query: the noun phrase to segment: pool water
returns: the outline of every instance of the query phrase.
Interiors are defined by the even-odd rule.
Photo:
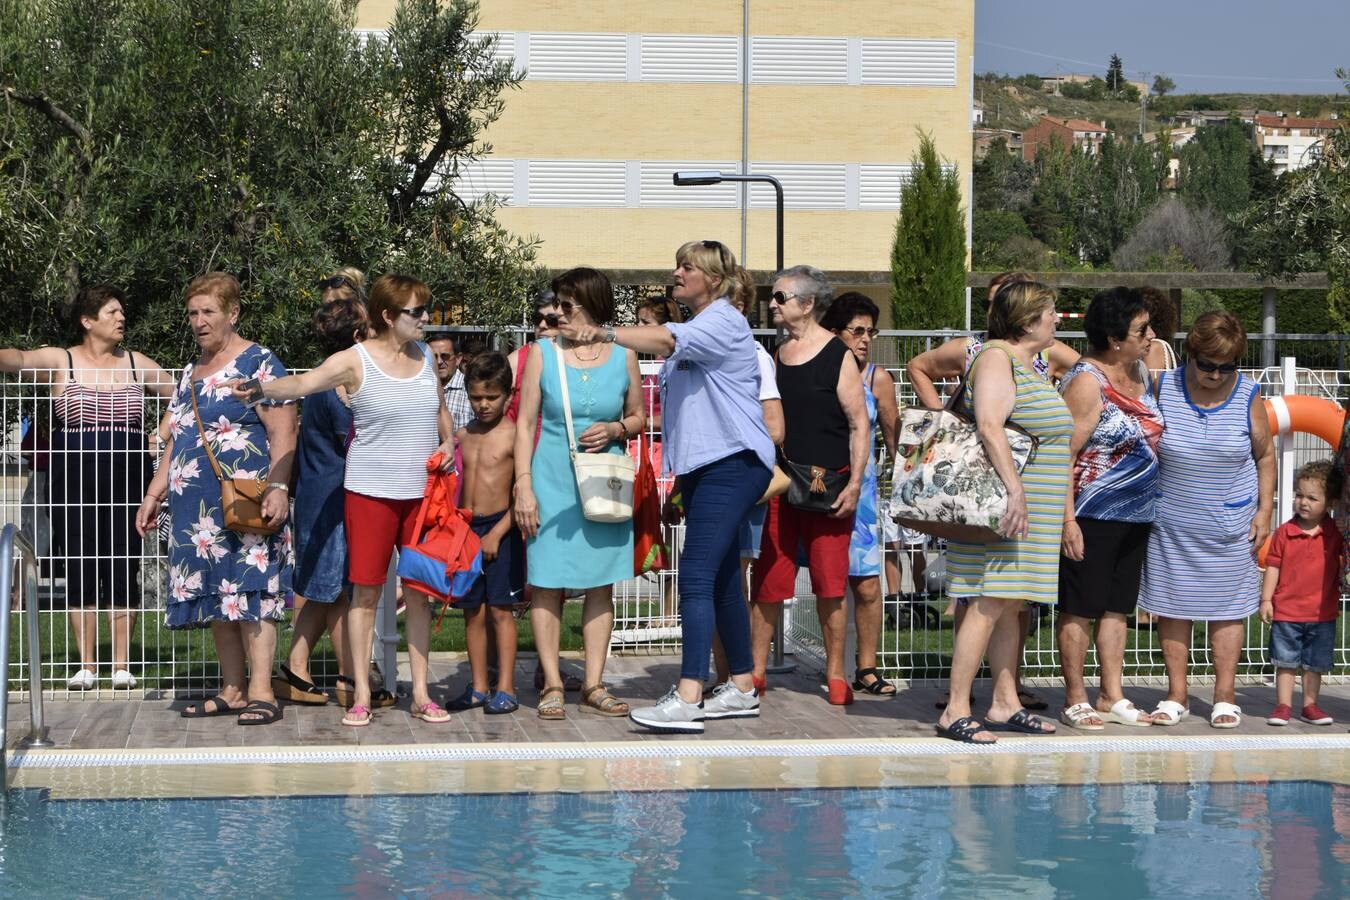
[[[1350,897],[1350,787],[1310,781],[1293,782],[987,787],[263,798],[259,799],[48,800],[40,790],[11,790],[0,823],[0,896],[207,896],[460,895],[570,897],[886,896],[1169,897]]]

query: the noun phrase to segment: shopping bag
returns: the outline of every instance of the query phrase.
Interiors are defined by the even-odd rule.
[[[400,547],[397,573],[407,586],[440,600],[448,602],[466,593],[482,572],[481,541],[470,527],[472,511],[456,508],[453,499],[458,493],[458,474],[440,471],[441,454],[437,453],[427,462],[428,480],[415,526],[413,543]]]
[[[634,549],[634,575],[639,576],[651,571],[658,571],[667,567],[667,551],[663,541],[661,498],[650,456],[650,450],[645,433],[640,433],[637,442],[638,457],[633,496]]]

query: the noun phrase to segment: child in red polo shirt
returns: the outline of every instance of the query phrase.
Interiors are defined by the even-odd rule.
[[[1295,474],[1294,517],[1275,532],[1267,554],[1259,617],[1271,627],[1270,656],[1277,670],[1276,683],[1277,704],[1266,720],[1270,726],[1285,726],[1291,716],[1295,673],[1302,668],[1302,721],[1318,725],[1330,725],[1334,719],[1317,705],[1321,676],[1331,670],[1340,595],[1343,537],[1328,513],[1333,498],[1340,495],[1340,477],[1329,460],[1306,464]]]

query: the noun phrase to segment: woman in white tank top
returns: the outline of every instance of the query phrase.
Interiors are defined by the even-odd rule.
[[[348,392],[355,434],[348,452],[344,482],[352,602],[347,613],[347,633],[353,661],[354,701],[342,724],[364,727],[371,719],[370,668],[359,661],[371,659],[376,607],[395,545],[408,541],[426,486],[426,460],[440,451],[445,470],[454,467],[454,431],[426,346],[421,342],[431,296],[427,285],[408,276],[385,275],[373,283],[368,302],[372,336],[349,349],[338,352],[308,373],[278,379],[263,385],[246,382],[234,387],[240,399],[297,399],[341,386]],[[407,637],[412,678],[412,716],[434,724],[447,722],[450,715],[430,698],[427,685],[431,611],[427,595],[405,587]]]

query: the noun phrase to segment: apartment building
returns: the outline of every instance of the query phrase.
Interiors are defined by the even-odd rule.
[[[1271,162],[1277,174],[1302,168],[1317,158],[1318,147],[1323,139],[1337,128],[1346,126],[1341,120],[1290,117],[1278,115],[1255,115],[1254,120],[1254,138],[1263,159]]]
[[[674,186],[671,176],[677,169],[772,174],[782,181],[786,203],[785,261],[812,263],[833,271],[886,271],[901,187],[922,130],[932,135],[942,156],[958,167],[969,198],[972,118],[973,0],[849,0],[690,0],[681,4],[611,0],[482,0],[479,30],[498,35],[498,50],[528,74],[521,90],[506,96],[506,112],[487,135],[494,152],[463,174],[456,187],[470,198],[491,192],[506,201],[499,220],[513,232],[541,237],[540,259],[551,268],[588,264],[610,269],[665,270],[673,265],[673,251],[687,239],[721,239],[756,271],[774,267],[775,221],[773,190],[761,185]],[[376,31],[389,23],[395,0],[363,0],[358,7],[359,27]]]

